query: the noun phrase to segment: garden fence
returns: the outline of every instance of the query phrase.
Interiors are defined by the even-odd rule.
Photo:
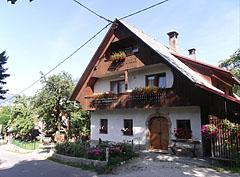
[[[40,148],[39,147],[39,142],[35,141],[36,142],[26,142],[14,139],[12,139],[11,142],[13,144],[24,149],[33,150]]]
[[[212,153],[212,157],[221,159],[225,159],[230,161],[234,161],[239,160],[240,156],[240,124],[239,119],[233,120],[223,119],[219,119],[215,117],[211,117],[210,119],[210,123],[215,125],[219,130],[219,136],[213,139],[212,140],[212,147],[211,145]]]

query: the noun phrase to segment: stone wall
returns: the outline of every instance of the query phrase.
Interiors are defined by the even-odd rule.
[[[81,165],[87,165],[97,167],[103,167],[107,165],[107,161],[104,161],[94,160],[82,158],[74,157],[67,156],[55,153],[53,153],[52,156],[55,159],[61,160],[67,162],[72,162],[77,163]]]

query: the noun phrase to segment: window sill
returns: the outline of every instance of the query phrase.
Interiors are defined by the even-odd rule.
[[[134,136],[131,134],[132,135],[124,134],[122,135],[125,136]]]

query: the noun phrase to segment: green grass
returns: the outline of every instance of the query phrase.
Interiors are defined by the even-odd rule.
[[[233,173],[240,173],[240,167],[233,167],[218,165],[214,165],[216,166],[211,166],[209,167],[219,172],[222,172],[227,171]]]

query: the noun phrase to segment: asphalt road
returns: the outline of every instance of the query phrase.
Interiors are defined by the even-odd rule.
[[[146,155],[140,155],[140,157],[133,160],[120,166],[115,170],[114,174],[110,174],[100,175],[98,177],[240,177],[240,174],[233,174],[226,172],[218,172],[212,169],[208,168],[206,164],[200,159],[195,159],[184,157],[180,157],[155,153],[146,153]],[[34,152],[26,154],[20,154],[11,152],[4,150],[9,147],[6,145],[2,145],[4,146],[0,146],[0,177],[97,177],[97,176],[96,173],[91,172],[72,167],[50,161],[45,158],[49,155],[49,153],[43,151],[39,152]]]
[[[35,152],[24,154],[15,153],[7,151],[5,150],[9,147],[6,145],[2,145],[4,146],[0,146],[0,177],[92,177],[96,176],[96,173],[91,172],[72,167],[57,163],[51,161],[46,159],[46,157],[48,153],[43,151],[39,152]]]

